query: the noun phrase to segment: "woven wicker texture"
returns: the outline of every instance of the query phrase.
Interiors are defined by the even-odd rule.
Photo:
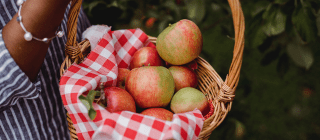
[[[203,92],[206,96],[208,100],[212,102],[214,109],[214,111],[212,115],[204,121],[203,127],[198,139],[203,140],[207,140],[214,129],[220,125],[223,121],[230,110],[231,110],[232,102],[235,96],[235,91],[238,84],[243,56],[244,44],[245,21],[242,9],[239,0],[228,0],[232,12],[235,35],[235,40],[232,63],[231,63],[228,74],[225,81],[221,78],[211,65],[201,57],[195,58],[198,65],[196,72],[198,79],[198,89]],[[68,26],[67,38],[68,36],[68,41],[66,44],[66,49],[65,51],[66,57],[64,61],[61,66],[60,72],[61,76],[73,63],[80,63],[84,58],[90,51],[90,44],[88,40],[85,40],[79,43],[76,42],[76,36],[77,20],[82,2],[82,0],[73,0],[69,14],[67,28]],[[69,115],[67,113],[67,118],[70,132],[71,136],[71,139],[78,139],[77,134]],[[149,36],[149,40],[154,43],[156,43],[156,38]]]

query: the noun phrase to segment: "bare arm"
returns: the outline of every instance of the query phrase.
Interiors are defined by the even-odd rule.
[[[25,33],[16,19],[18,14],[18,12],[11,20],[3,29],[2,33],[4,41],[8,50],[12,57],[23,72],[28,76],[31,81],[35,80],[37,75],[44,60],[49,44],[35,40],[27,41],[23,38]],[[23,5],[21,11],[22,21],[27,31],[31,32],[32,35],[38,38],[43,38],[47,37],[49,38],[55,35],[55,33],[59,26],[63,18],[66,8],[70,1],[71,0],[26,0]]]

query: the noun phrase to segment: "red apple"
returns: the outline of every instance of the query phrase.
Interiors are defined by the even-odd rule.
[[[117,87],[107,87],[104,89],[106,101],[106,108],[110,113],[121,111],[127,111],[136,112],[136,106],[133,97],[125,90],[121,88]]]
[[[185,66],[171,66],[169,69],[174,79],[175,85],[175,92],[176,92],[181,89],[185,87],[192,87],[196,88],[197,84],[198,84],[197,77],[196,73],[192,70]]]
[[[141,112],[140,114],[151,116],[153,116],[153,117],[167,121],[172,121],[173,117],[173,113],[170,111],[163,108],[150,108],[148,109],[147,109]]]
[[[162,66],[145,66],[143,67],[132,69],[128,76],[125,85],[125,89],[131,94],[135,101],[138,107],[142,108],[161,107],[165,107],[169,104],[174,93],[174,80],[169,70],[166,68]]]
[[[163,66],[163,61],[159,55],[156,49],[157,48],[149,47],[143,47],[141,48],[135,52],[131,60],[129,68],[130,68],[131,71],[132,69],[144,66]]]
[[[181,65],[186,64],[190,62],[199,56],[201,52],[203,43],[203,40],[201,32],[199,28],[193,21],[185,19],[183,19],[172,25],[171,25],[161,32],[157,38],[156,44],[156,48],[161,58],[165,61],[173,65]]]
[[[171,101],[170,107],[173,112],[176,113],[183,113],[187,112],[192,111],[197,108],[198,109],[200,110],[203,116],[205,116],[210,110],[210,105],[207,99],[203,93],[197,89],[190,87],[185,87],[176,92]]]
[[[116,87],[121,87],[119,88],[125,89],[125,81],[127,76],[130,72],[130,70],[125,68],[119,68],[118,71],[117,83]]]
[[[194,60],[184,65],[185,66],[193,70],[194,72],[197,68],[198,70],[198,65],[196,61]]]

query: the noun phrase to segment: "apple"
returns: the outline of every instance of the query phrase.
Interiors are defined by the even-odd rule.
[[[192,111],[197,108],[198,109],[200,110],[203,116],[205,116],[210,110],[210,105],[207,99],[203,93],[197,89],[195,88],[190,87],[186,87],[179,90],[179,91],[175,93],[171,101],[170,106],[171,110],[175,113],[183,113],[187,112]]]
[[[118,74],[116,87],[121,87],[119,88],[125,89],[125,82],[126,78],[130,72],[130,70],[125,68],[119,68],[118,70]]]
[[[157,48],[149,47],[142,47],[134,53],[130,62],[130,66],[129,67],[131,71],[132,69],[144,66],[163,66],[163,61],[159,55],[156,49]]]
[[[197,68],[198,70],[198,65],[196,61],[194,60],[184,65],[185,66],[193,70],[194,72]]]
[[[136,112],[136,105],[134,100],[132,96],[125,90],[121,88],[110,86],[112,87],[108,87],[104,88],[105,95],[106,101],[106,110],[107,110],[112,113],[114,112],[123,111],[127,111]]]
[[[170,68],[169,66],[169,71],[170,71],[174,79],[175,87],[175,92],[176,92],[185,87],[192,87],[196,88],[197,84],[198,84],[197,77],[196,73],[192,70],[189,68],[185,66],[171,66]]]
[[[141,112],[140,114],[151,116],[153,116],[153,117],[167,121],[172,121],[173,117],[173,113],[170,111],[163,108],[150,108],[148,109],[147,109]]]
[[[181,65],[186,64],[190,62],[199,56],[201,52],[203,43],[203,40],[201,32],[199,28],[193,21],[185,19],[183,19],[171,25],[161,32],[157,38],[156,44],[156,48],[161,58],[165,61],[173,65]]]
[[[162,66],[145,66],[143,67],[136,68],[132,70],[131,70],[127,78],[125,85],[125,89],[131,94],[135,101],[138,107],[143,108],[161,107],[165,107],[169,104],[174,93],[175,86],[173,77],[168,69]]]

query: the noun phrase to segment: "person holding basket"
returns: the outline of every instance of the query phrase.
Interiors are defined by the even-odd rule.
[[[59,72],[61,64],[65,58],[64,52],[67,39],[65,34],[67,31],[67,22],[68,12],[70,8],[70,0],[1,0],[0,5],[0,95],[0,139],[11,139],[28,140],[35,139],[39,140],[60,139],[68,140],[70,137],[66,116],[66,112],[61,99],[59,88],[59,82],[60,76]],[[77,38],[81,40],[81,35],[84,30],[91,26],[91,25],[85,14],[81,9],[78,20],[77,31]]]

